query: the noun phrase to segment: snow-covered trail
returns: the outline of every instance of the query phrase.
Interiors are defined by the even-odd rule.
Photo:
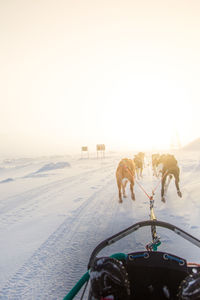
[[[127,188],[128,196],[120,206],[118,202],[118,196],[115,178],[115,171],[119,158],[114,157],[103,160],[87,160],[78,162],[81,171],[74,173],[67,170],[49,182],[4,199],[0,203],[0,218],[1,250],[0,263],[2,272],[0,278],[0,299],[62,299],[80,277],[86,270],[90,254],[99,242],[138,221],[149,219],[149,200],[136,183],[135,187],[136,201],[131,200],[128,185]],[[160,198],[160,185],[157,189],[155,199],[155,210],[158,220],[168,221],[197,236],[199,229],[199,223],[198,218],[200,210],[200,205],[195,197],[199,192],[199,186],[195,176],[189,175],[191,162],[184,159],[181,166],[183,170],[181,180],[181,187],[184,183],[183,199],[177,196],[173,182],[169,185],[167,203],[161,203]],[[115,252],[142,249],[151,238],[148,229],[124,239],[111,246],[102,253],[107,255]],[[148,193],[156,186],[157,180],[152,175],[151,167],[147,166],[144,171],[144,177],[140,182]],[[163,241],[161,250],[168,246],[172,248],[177,239],[161,229]],[[197,249],[191,248],[191,257],[200,260]],[[199,160],[192,160],[196,174],[199,175]],[[188,246],[181,242],[182,247],[180,252],[184,255]],[[191,177],[191,183],[187,180]]]
[[[100,165],[91,171],[87,171],[87,170],[79,175],[69,176],[63,179],[57,180],[29,190],[7,198],[2,199],[0,203],[0,222],[1,244],[1,260],[4,261],[4,254],[8,259],[8,247],[11,248],[11,244],[15,245],[15,251],[11,252],[8,260],[6,260],[5,269],[13,270],[11,265],[16,266],[15,262],[12,264],[13,258],[19,260],[19,264],[22,263],[25,258],[20,256],[23,246],[27,251],[27,257],[29,256],[31,251],[36,250],[40,246],[41,242],[45,241],[52,232],[59,226],[72,210],[74,210],[82,204],[94,191],[97,188],[94,174],[101,170],[103,181],[106,176],[107,170]],[[9,274],[6,271],[1,273],[1,285],[3,282],[3,276]],[[88,186],[88,179],[90,182],[90,186]],[[19,256],[17,255],[16,251],[19,251]],[[8,264],[10,260],[11,264],[9,266]]]

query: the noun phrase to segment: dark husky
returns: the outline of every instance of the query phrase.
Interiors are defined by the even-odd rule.
[[[174,175],[175,180],[175,184],[177,191],[178,196],[182,198],[182,194],[180,190],[179,184],[179,180],[180,170],[178,166],[177,160],[175,159],[174,155],[168,154],[164,154],[162,155],[161,155],[158,161],[158,165],[161,164],[162,164],[162,177],[161,184],[162,182],[161,191],[161,199],[164,203],[165,201],[165,194],[172,178]],[[168,176],[168,181],[166,184],[166,180]]]

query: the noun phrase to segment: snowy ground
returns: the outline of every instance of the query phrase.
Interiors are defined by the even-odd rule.
[[[149,200],[136,183],[135,187],[136,201],[132,201],[128,190],[128,196],[122,204],[118,204],[118,196],[115,178],[115,170],[120,159],[126,156],[133,157],[133,155],[110,153],[105,157],[97,159],[94,155],[88,159],[76,156],[6,159],[0,160],[0,299],[62,299],[86,270],[88,261],[92,251],[99,242],[136,222],[149,219]],[[178,197],[175,188],[174,181],[170,184],[166,203],[160,202],[160,185],[155,196],[155,213],[158,220],[166,221],[178,226],[200,239],[200,154],[193,152],[180,152],[176,154],[181,171],[180,184],[183,195],[182,199]],[[167,250],[191,261],[200,262],[200,252],[197,247],[191,245],[173,233],[163,229],[157,229],[162,241],[159,250]],[[150,229],[146,228],[140,230],[111,246],[102,254],[110,254],[121,251],[126,252],[137,250],[144,250],[145,245],[151,240]],[[149,155],[146,159],[146,166],[143,179],[139,181],[149,194],[158,181],[152,175]]]

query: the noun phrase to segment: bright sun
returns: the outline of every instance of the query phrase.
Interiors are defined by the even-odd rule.
[[[180,127],[184,132],[185,125],[185,116],[187,113],[187,106],[182,105],[181,110],[181,114],[176,114],[179,110],[179,103],[173,100],[168,100],[168,95],[163,96],[163,101],[160,100],[161,91],[156,94],[154,98],[147,101],[143,99],[148,99],[148,92],[145,92],[138,94],[138,101],[134,101],[129,99],[125,99],[122,101],[112,101],[107,104],[107,110],[104,109],[102,121],[105,133],[110,136],[110,142],[117,146],[121,144],[120,148],[141,149],[147,150],[158,149],[168,149],[174,140],[178,144],[177,133]]]

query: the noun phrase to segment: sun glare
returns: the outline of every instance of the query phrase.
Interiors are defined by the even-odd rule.
[[[167,90],[167,86],[163,84],[157,85],[157,89],[153,90],[153,84],[155,88],[155,81],[149,89],[149,83],[143,81],[143,85],[148,87],[140,91],[140,87],[135,89],[133,93],[130,89],[129,94],[133,96],[131,100],[128,96],[128,92],[126,93],[127,97],[121,98],[122,92],[117,95],[115,100],[108,101],[106,107],[103,107],[101,113],[102,117],[101,118],[103,130],[107,136],[110,136],[110,143],[117,145],[121,148],[151,149],[164,149],[169,148],[176,134],[178,129],[184,130],[185,126],[185,117],[188,107],[182,101],[181,108],[181,114],[176,112],[180,112],[179,104],[176,100],[176,92],[171,86],[171,90]]]

